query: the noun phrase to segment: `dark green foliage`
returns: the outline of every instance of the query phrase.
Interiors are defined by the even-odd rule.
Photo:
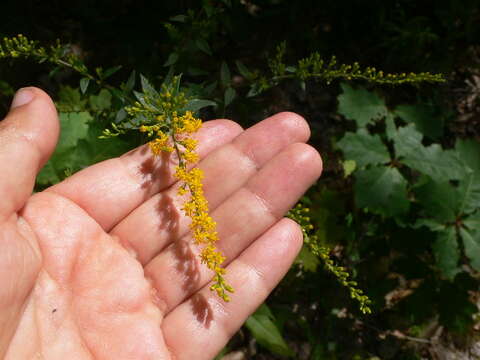
[[[207,118],[230,117],[247,126],[276,111],[291,110],[304,114],[312,128],[312,144],[322,152],[325,168],[323,179],[307,193],[301,204],[310,209],[308,221],[303,221],[306,242],[293,269],[265,305],[248,320],[243,344],[232,342],[228,349],[243,348],[252,336],[260,345],[258,359],[284,355],[300,359],[418,359],[427,357],[431,324],[467,339],[478,316],[476,306],[480,258],[480,146],[477,139],[460,138],[453,128],[457,79],[443,84],[453,73],[476,72],[475,47],[480,37],[477,1],[380,2],[327,1],[323,2],[274,0],[260,1],[113,2],[61,3],[42,8],[27,0],[21,11],[8,2],[0,5],[9,19],[0,24],[0,34],[10,38],[22,33],[41,42],[2,43],[0,70],[0,111],[6,113],[14,88],[37,83],[54,95],[60,114],[62,133],[57,150],[38,178],[37,189],[44,188],[93,163],[115,156],[147,140],[127,130],[138,127],[124,110],[152,89],[171,82],[174,74],[182,74],[182,89],[192,100],[188,107]],[[358,310],[358,301],[351,301],[352,293],[357,300],[371,300],[372,315],[364,317]],[[416,340],[394,337],[395,330]],[[106,128],[108,139],[99,139]],[[473,134],[479,135],[472,121]]]

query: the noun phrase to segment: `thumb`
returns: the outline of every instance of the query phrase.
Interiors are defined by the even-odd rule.
[[[32,87],[19,89],[12,102],[11,108],[5,119],[0,122],[0,175],[0,195],[2,199],[2,205],[0,209],[0,221],[4,220],[12,214],[22,208],[25,202],[31,194],[37,173],[46,162],[55,148],[59,132],[59,124],[56,109],[50,97],[42,90]]]

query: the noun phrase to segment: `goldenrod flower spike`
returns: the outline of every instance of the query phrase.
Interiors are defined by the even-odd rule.
[[[234,289],[226,282],[224,276],[226,272],[222,265],[225,259],[222,253],[217,249],[215,244],[218,240],[218,234],[216,230],[216,224],[209,214],[208,203],[204,195],[202,182],[203,176],[201,169],[194,167],[188,170],[188,165],[193,165],[200,159],[195,151],[198,141],[188,137],[199,130],[202,125],[202,121],[194,116],[191,111],[178,112],[173,110],[184,107],[186,103],[183,93],[176,94],[164,85],[162,92],[151,98],[145,93],[142,103],[136,103],[135,106],[126,108],[127,113],[133,116],[143,116],[152,115],[153,109],[162,109],[163,113],[148,117],[156,120],[152,125],[141,125],[138,129],[154,139],[149,142],[149,147],[155,157],[163,152],[171,152],[175,151],[178,158],[178,163],[174,176],[182,182],[177,193],[181,196],[189,193],[190,197],[184,204],[182,209],[186,215],[192,219],[190,227],[195,245],[203,247],[200,253],[201,262],[214,272],[213,283],[209,288],[226,302],[230,300],[228,293],[233,293]]]

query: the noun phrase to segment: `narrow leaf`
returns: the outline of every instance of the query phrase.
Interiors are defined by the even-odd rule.
[[[277,327],[272,320],[272,316],[269,310],[267,312],[261,308],[246,320],[245,326],[249,329],[253,336],[261,346],[263,346],[272,352],[279,355],[286,356],[293,356],[294,354],[285,341]]]
[[[125,87],[125,91],[128,92],[132,91],[135,85],[136,79],[136,73],[134,69],[130,74],[126,84]]]
[[[179,55],[178,54],[174,52],[175,53],[171,53],[163,65],[165,67],[167,67],[173,65],[178,61],[179,57]]]
[[[248,79],[251,77],[251,73],[248,69],[241,61],[237,60],[235,62],[238,70],[241,75],[245,78]]]
[[[187,104],[183,110],[188,110],[194,112],[196,112],[201,109],[210,106],[215,106],[217,105],[214,101],[201,99],[191,99]]]
[[[201,38],[197,38],[199,39],[196,39],[195,44],[199,50],[200,50],[208,55],[212,56],[212,52],[210,46],[206,40]]]
[[[231,81],[231,77],[229,68],[226,62],[223,61],[221,65],[221,69],[220,73],[221,77],[221,82],[224,86],[228,86],[229,85]]]
[[[80,81],[80,89],[82,94],[85,94],[88,88],[88,87],[90,80],[89,78],[82,78]]]
[[[225,90],[224,97],[224,106],[226,107],[232,102],[236,95],[236,91],[233,88],[229,87]]]

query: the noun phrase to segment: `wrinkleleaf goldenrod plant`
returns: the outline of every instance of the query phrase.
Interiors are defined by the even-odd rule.
[[[213,280],[210,289],[226,302],[230,300],[228,293],[233,293],[234,289],[227,283],[224,276],[226,271],[222,264],[226,259],[215,245],[219,238],[216,229],[216,224],[209,214],[208,203],[204,195],[202,182],[203,174],[202,170],[193,166],[199,159],[196,149],[198,141],[191,137],[202,127],[202,121],[194,115],[195,111],[215,103],[206,100],[190,99],[180,90],[180,77],[175,77],[163,84],[159,92],[141,75],[142,92],[133,92],[138,100],[131,106],[127,106],[125,110],[129,116],[128,120],[115,126],[113,131],[105,130],[104,136],[115,136],[133,127],[146,134],[150,140],[148,144],[153,155],[157,156],[163,153],[175,153],[178,162],[174,175],[181,183],[178,190],[178,195],[183,196],[188,195],[188,199],[184,204],[182,210],[191,220],[190,228],[195,244],[202,247],[200,254],[201,262],[214,272]]]

